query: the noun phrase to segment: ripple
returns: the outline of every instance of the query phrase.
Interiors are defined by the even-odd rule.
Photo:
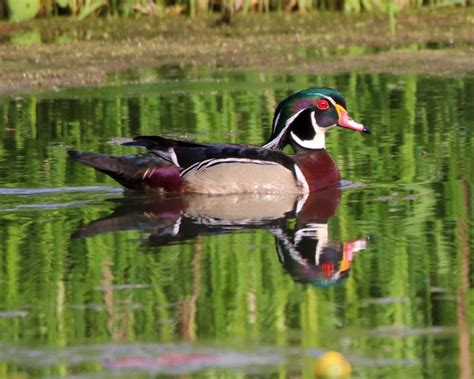
[[[23,318],[27,316],[28,314],[28,312],[24,311],[0,311],[0,319],[3,318]]]
[[[81,186],[79,187],[70,187],[48,188],[0,188],[0,195],[35,195],[40,194],[59,193],[82,192],[107,192],[118,193],[123,192],[123,189],[115,187],[107,186]]]

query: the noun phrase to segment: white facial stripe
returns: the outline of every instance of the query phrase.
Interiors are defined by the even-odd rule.
[[[325,98],[330,101],[333,106],[336,106],[336,103],[332,97],[321,94],[319,95]]]
[[[272,132],[274,132],[276,128],[276,125],[277,127],[281,114],[281,110],[277,115],[275,119],[275,123],[274,121],[272,128]]]
[[[265,148],[270,149],[277,145],[280,139],[281,138],[277,138],[262,146]],[[275,131],[277,126],[281,115],[281,110],[277,115],[274,122],[272,126],[272,135]]]
[[[328,240],[328,225],[326,224],[308,224],[315,229],[312,230],[315,230],[315,234],[319,240],[320,242],[317,246],[315,253],[315,262],[318,266],[320,263],[320,258],[323,252],[323,247],[327,245]]]
[[[277,137],[272,140],[268,143],[263,146],[265,148],[271,148],[278,144],[284,134],[287,130],[291,124],[297,117],[300,113],[304,111],[306,109],[302,109],[296,113],[292,116],[286,121],[285,126],[280,132]],[[278,114],[276,121],[276,123],[279,119],[279,116]],[[277,127],[275,123],[274,128]]]
[[[327,246],[329,240],[328,237],[328,225],[324,224],[310,223],[304,228],[299,230],[295,233],[294,240],[294,245],[298,245],[302,240],[307,239],[318,240],[315,251],[314,261],[316,265],[320,265],[320,259],[324,252],[323,250],[325,246]]]

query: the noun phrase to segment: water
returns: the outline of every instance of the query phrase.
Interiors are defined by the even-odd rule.
[[[103,89],[81,89],[0,99],[0,365],[0,377],[146,377],[159,375],[207,377],[312,377],[316,360],[329,350],[340,351],[352,365],[353,377],[468,378],[472,374],[474,297],[473,282],[473,218],[474,78],[448,79],[422,77],[348,74],[336,76],[262,74],[257,72],[224,74],[173,68],[172,75],[158,70],[145,70],[110,79],[115,84]],[[305,197],[252,196],[145,196],[124,193],[112,180],[66,158],[66,148],[113,153],[128,153],[135,150],[109,143],[117,138],[152,134],[203,141],[260,144],[269,137],[272,114],[277,102],[293,91],[316,85],[333,86],[345,94],[350,112],[374,132],[369,137],[345,130],[331,130],[327,145],[344,177],[343,189]]]

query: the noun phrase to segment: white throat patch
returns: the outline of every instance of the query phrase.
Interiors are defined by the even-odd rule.
[[[292,132],[290,132],[291,138],[300,146],[304,148],[311,149],[325,149],[325,134],[328,128],[323,128],[319,127],[315,118],[315,113],[314,110],[311,114],[311,121],[315,134],[314,138],[310,140],[302,140],[296,135]]]

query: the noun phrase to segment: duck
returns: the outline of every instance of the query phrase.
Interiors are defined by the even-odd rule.
[[[138,136],[121,144],[121,145],[145,148],[145,153],[126,155],[112,155],[68,150],[71,159],[90,166],[111,177],[127,189],[144,192],[181,192],[215,194],[255,193],[270,194],[302,194],[314,192],[339,184],[341,177],[337,164],[326,149],[326,134],[331,128],[339,127],[367,134],[371,131],[362,124],[357,122],[349,115],[344,98],[340,92],[332,88],[318,87],[296,92],[279,103],[274,113],[271,136],[265,144],[258,146],[235,144],[203,143],[171,139],[159,136]],[[295,154],[289,155],[282,150],[289,144]]]

